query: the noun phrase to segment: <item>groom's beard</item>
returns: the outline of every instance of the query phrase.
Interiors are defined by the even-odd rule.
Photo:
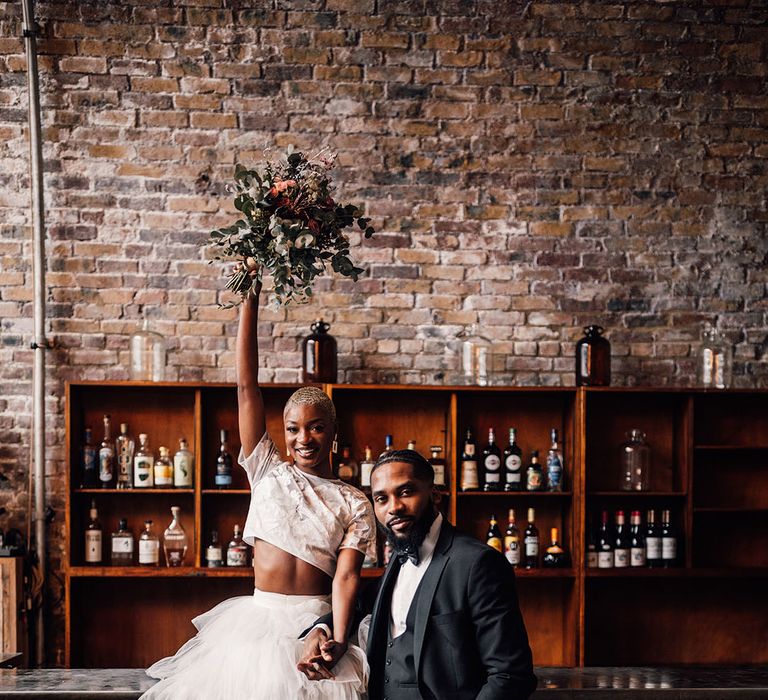
[[[377,520],[378,529],[385,535],[387,541],[392,546],[394,554],[405,554],[416,553],[424,541],[437,515],[436,510],[432,507],[425,509],[424,513],[415,520],[407,533],[403,535],[399,535],[387,526],[382,524]]]

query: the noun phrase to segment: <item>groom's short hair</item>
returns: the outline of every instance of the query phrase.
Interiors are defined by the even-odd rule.
[[[372,473],[382,466],[389,463],[396,462],[400,462],[410,464],[413,468],[414,475],[418,480],[426,482],[430,484],[434,484],[434,469],[427,459],[422,456],[419,452],[409,449],[401,449],[388,452],[379,457],[371,471]]]

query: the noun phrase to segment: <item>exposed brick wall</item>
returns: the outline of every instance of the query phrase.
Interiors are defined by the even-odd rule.
[[[766,7],[762,0],[699,0],[647,2],[534,2],[471,0],[320,0],[125,2],[46,2],[37,7],[43,31],[40,63],[45,134],[49,333],[58,346],[48,356],[48,491],[59,516],[50,531],[53,568],[62,548],[63,382],[67,379],[128,377],[128,340],[143,309],[169,341],[170,378],[232,381],[235,312],[218,310],[222,280],[198,247],[213,227],[231,222],[232,208],[224,187],[235,162],[256,163],[265,147],[330,148],[339,153],[337,179],[345,198],[363,203],[380,233],[354,251],[371,273],[360,284],[324,279],[313,306],[263,313],[264,380],[294,381],[298,376],[297,340],[321,309],[339,343],[344,381],[434,381],[443,361],[444,340],[478,321],[509,355],[508,368],[520,384],[573,384],[573,346],[586,323],[598,322],[610,331],[616,384],[689,384],[694,376],[701,321],[714,320],[735,345],[737,386],[768,386],[767,96]],[[31,252],[25,67],[19,2],[0,2],[0,467],[14,486],[0,494],[16,526],[25,507],[31,423]],[[61,615],[54,614],[51,661],[60,662]]]

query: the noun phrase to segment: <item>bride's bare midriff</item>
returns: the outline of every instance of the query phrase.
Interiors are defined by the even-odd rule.
[[[253,562],[255,587],[263,591],[280,593],[288,595],[325,595],[330,593],[332,588],[332,579],[319,569],[279,548],[266,542],[257,539],[254,543]]]

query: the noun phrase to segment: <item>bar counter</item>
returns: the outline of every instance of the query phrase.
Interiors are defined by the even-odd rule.
[[[557,668],[540,667],[535,670],[539,680],[539,687],[532,697],[536,700],[626,700],[659,698],[666,700],[768,700],[768,666],[756,667],[725,668],[621,667]],[[23,698],[27,700],[107,698],[111,700],[134,700],[155,683],[140,669],[2,669],[0,673],[0,698]]]

